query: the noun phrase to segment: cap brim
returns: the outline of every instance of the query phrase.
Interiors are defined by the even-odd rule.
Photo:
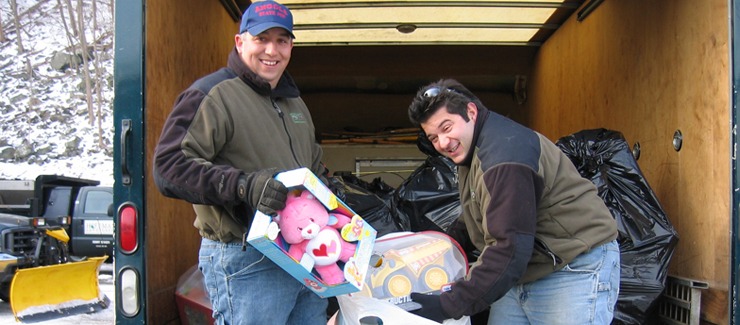
[[[252,36],[257,35],[271,28],[279,27],[287,31],[292,38],[295,39],[295,36],[286,26],[276,22],[265,22],[267,23],[263,23],[257,24],[246,29]]]

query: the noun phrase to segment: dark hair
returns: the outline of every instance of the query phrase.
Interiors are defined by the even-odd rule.
[[[467,122],[469,119],[467,115],[467,104],[472,101],[479,107],[483,107],[479,99],[460,83],[453,79],[442,79],[438,81],[422,87],[416,94],[408,109],[408,113],[410,121],[414,126],[418,127],[437,111],[442,107],[446,107],[448,113],[453,114],[458,114]]]

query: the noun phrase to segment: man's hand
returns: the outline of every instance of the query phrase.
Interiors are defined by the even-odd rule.
[[[238,192],[238,196],[242,199],[255,210],[258,210],[268,215],[274,216],[277,211],[285,208],[285,202],[287,198],[288,190],[286,186],[272,177],[277,173],[272,169],[267,169],[244,175],[239,179]]]
[[[415,310],[409,311],[412,313],[425,318],[441,323],[446,319],[450,318],[444,311],[441,306],[440,300],[440,296],[438,295],[431,294],[411,293],[411,299],[421,305],[421,308]]]

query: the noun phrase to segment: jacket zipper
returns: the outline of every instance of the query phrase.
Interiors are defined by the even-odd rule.
[[[562,262],[562,259],[560,258],[556,255],[540,240],[536,238],[535,239],[535,249],[539,251],[544,254],[548,255],[552,260],[553,262],[553,266],[556,266]]]
[[[294,150],[292,142],[292,137],[287,127],[286,120],[285,122],[284,115],[281,109],[277,104],[274,99],[271,98],[271,101],[274,108],[277,112],[283,124],[284,128],[285,131],[288,136],[290,150],[295,161],[297,165],[298,166],[302,166],[301,165],[294,151]]]
[[[292,142],[292,138],[284,118],[284,115],[281,109],[277,104],[273,98],[270,98],[273,107],[276,111],[282,122],[285,131],[288,136],[290,150],[293,157],[297,165],[301,166],[294,151]],[[241,250],[246,252],[247,239],[247,235],[249,230],[248,226],[242,237],[242,245]]]

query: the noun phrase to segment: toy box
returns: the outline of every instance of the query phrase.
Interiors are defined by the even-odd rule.
[[[409,312],[422,307],[410,299],[410,293],[415,292],[437,294],[449,288],[449,284],[465,276],[468,270],[466,257],[458,243],[446,234],[433,231],[424,231],[416,233],[404,232],[391,233],[376,239],[374,253],[370,268],[367,273],[364,286],[360,292],[337,297],[339,308],[337,324],[341,325],[364,324],[419,324],[430,325],[439,323],[426,319]],[[464,316],[458,319],[448,319],[443,322],[444,325],[471,325],[470,316]]]
[[[336,212],[351,217],[351,222],[341,230],[341,235],[344,240],[356,244],[355,254],[346,262],[342,264],[345,281],[339,284],[329,285],[323,281],[312,271],[313,265],[311,260],[302,259],[298,261],[287,254],[287,245],[281,240],[279,227],[273,218],[258,211],[255,215],[247,237],[249,243],[307,287],[321,297],[330,297],[360,291],[363,286],[377,232],[348,206],[340,200],[306,167],[280,173],[274,177],[291,190],[306,190],[310,192],[331,212]]]
[[[393,233],[377,239],[374,248],[373,264],[366,276],[365,285],[359,295],[385,300],[403,308],[412,307],[410,296],[411,292],[435,292],[444,291],[447,285],[465,276],[467,272],[467,259],[459,244],[446,234],[433,231],[425,231],[417,233]]]

